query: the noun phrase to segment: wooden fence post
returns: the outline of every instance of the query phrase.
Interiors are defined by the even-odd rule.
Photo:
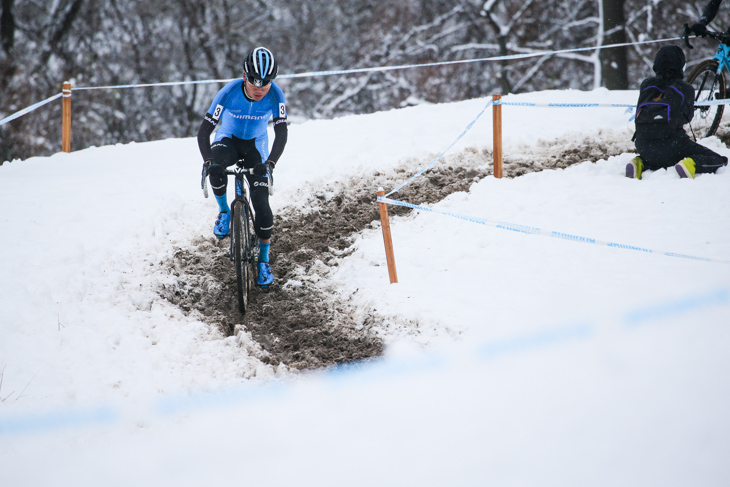
[[[499,102],[501,95],[493,95],[493,172],[495,178],[502,178],[503,174],[502,147],[502,114],[501,109],[502,105]]]
[[[62,97],[62,152],[71,152],[71,100],[72,90],[71,83],[67,81],[63,82]]]
[[[383,234],[386,255],[386,259],[389,273],[390,283],[398,283],[392,241],[387,208],[387,204],[382,202],[378,202],[381,220],[381,226]],[[383,197],[385,194],[383,187],[379,188],[377,193],[378,197]]]

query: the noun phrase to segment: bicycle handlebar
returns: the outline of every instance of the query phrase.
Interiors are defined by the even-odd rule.
[[[244,168],[237,166],[234,167],[236,168],[232,169],[226,168],[225,173],[229,175],[244,174],[253,175],[254,173],[254,169],[252,168]]]
[[[718,41],[723,44],[730,44],[730,35],[726,34],[726,33],[707,30],[706,36],[714,39]],[[693,47],[689,41],[689,36],[692,32],[691,28],[686,24],[684,24],[684,31],[681,37],[684,41],[686,45],[689,49],[693,49]],[[699,36],[695,36],[696,39]]]
[[[239,174],[244,175],[254,175],[254,168],[244,168],[237,165],[232,168],[225,168],[225,174],[230,175],[235,175]],[[203,164],[203,168],[201,182],[201,187],[205,198],[208,198],[207,177],[209,173],[210,163],[207,162]],[[267,176],[269,187],[269,194],[273,194],[273,179],[267,172]]]

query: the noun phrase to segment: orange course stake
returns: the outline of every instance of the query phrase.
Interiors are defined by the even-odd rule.
[[[71,152],[71,100],[72,88],[70,82],[67,81],[63,83],[62,96],[62,152]]]
[[[386,259],[389,273],[390,283],[398,283],[392,241],[387,208],[387,204],[379,201],[378,203],[380,212],[381,222],[381,226],[383,234],[386,255]],[[385,193],[383,188],[379,188],[377,193],[378,197],[383,197]]]
[[[503,174],[502,153],[502,120],[501,103],[498,102],[501,98],[501,95],[493,95],[493,170],[495,178],[502,178]]]

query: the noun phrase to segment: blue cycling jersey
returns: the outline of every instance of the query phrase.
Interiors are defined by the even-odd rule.
[[[212,123],[220,124],[214,140],[218,141],[225,137],[234,136],[238,138],[247,140],[263,138],[267,138],[267,127],[269,119],[286,119],[285,95],[275,82],[271,82],[271,88],[267,95],[259,101],[251,101],[243,94],[243,79],[238,79],[230,82],[216,94],[208,111]]]

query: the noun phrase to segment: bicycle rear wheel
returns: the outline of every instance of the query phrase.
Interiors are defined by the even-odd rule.
[[[696,66],[688,75],[687,80],[695,89],[695,102],[712,101],[726,98],[726,86],[724,73],[717,74],[718,63],[714,60],[705,60]],[[721,122],[724,110],[724,105],[712,105],[710,106],[696,106],[693,119],[690,123],[691,134],[698,138],[708,137],[714,134]]]
[[[236,269],[237,285],[237,293],[239,309],[242,314],[245,314],[249,304],[248,293],[252,286],[253,278],[250,260],[252,241],[251,243],[250,219],[248,212],[243,202],[239,201],[234,201],[232,208],[233,226],[232,230],[234,263]]]

